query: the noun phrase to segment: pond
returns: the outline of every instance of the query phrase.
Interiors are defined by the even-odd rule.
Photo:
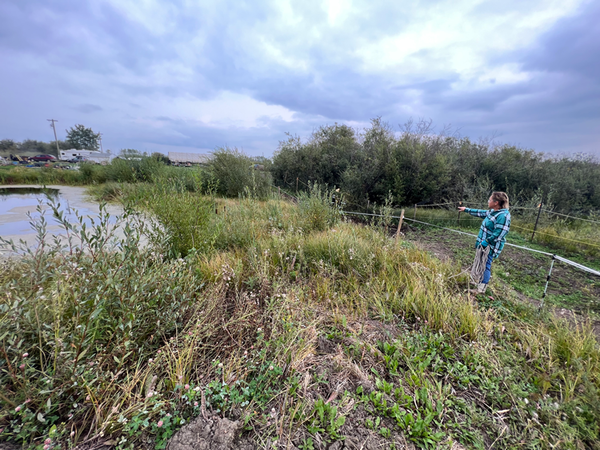
[[[39,220],[41,213],[46,218],[48,235],[64,235],[66,231],[53,216],[50,203],[57,205],[65,220],[71,223],[78,223],[77,213],[82,218],[87,227],[91,226],[94,220],[98,222],[99,204],[88,199],[85,192],[85,188],[68,186],[53,186],[45,188],[26,186],[0,186],[0,235],[3,239],[16,241],[23,240],[29,244],[33,244],[37,235],[31,224],[31,220]],[[122,214],[122,209],[111,204],[107,209],[111,216],[108,222],[115,224],[117,214]]]

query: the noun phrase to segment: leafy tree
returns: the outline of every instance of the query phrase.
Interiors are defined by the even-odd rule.
[[[271,170],[275,179],[278,184],[288,188],[295,188],[297,177],[299,182],[298,188],[306,190],[311,182],[332,187],[341,185],[343,173],[356,162],[360,149],[354,130],[348,126],[336,124],[332,126],[323,126],[317,129],[306,144],[302,143],[299,137],[290,136],[288,140],[280,143],[279,149],[274,156]]]
[[[98,141],[100,137],[100,133],[94,133],[91,128],[86,128],[84,125],[78,124],[66,131],[67,133],[67,143],[73,148],[78,149],[98,150],[99,146]]]
[[[256,169],[255,164],[262,164],[257,160],[246,155],[237,149],[223,148],[219,148],[214,151],[211,159],[208,165],[208,173],[216,183],[216,190],[219,194],[230,197],[236,197],[247,192],[260,198],[265,198],[270,191],[271,183],[271,178],[270,173],[265,171]]]
[[[146,154],[139,151],[135,149],[122,149],[119,154],[119,157],[123,159],[130,160],[134,159],[135,160],[141,160],[142,157],[146,156]]]
[[[151,154],[151,158],[155,159],[156,161],[161,162],[168,165],[171,163],[170,159],[165,155],[159,152],[155,152]]]
[[[18,144],[19,153],[51,154],[57,156],[56,144],[54,142],[50,143],[46,143],[42,141],[28,139]]]
[[[2,139],[4,140],[0,140],[0,151],[5,152],[15,153],[18,149],[17,143],[14,141],[10,139]]]

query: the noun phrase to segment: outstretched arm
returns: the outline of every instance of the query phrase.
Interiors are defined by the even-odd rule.
[[[458,207],[459,211],[463,211],[473,216],[482,218],[486,216],[488,214],[488,210],[470,209],[472,208]]]

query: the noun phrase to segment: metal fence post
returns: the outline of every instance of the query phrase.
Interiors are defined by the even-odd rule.
[[[543,307],[550,279],[551,279],[551,275],[553,268],[554,263],[556,256],[557,255],[553,255],[551,264],[547,278],[544,290],[542,297],[542,301],[539,308],[541,309]]]

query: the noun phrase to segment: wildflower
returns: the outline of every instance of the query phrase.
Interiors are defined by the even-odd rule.
[[[275,368],[271,365],[269,368],[270,371],[271,369],[271,371]]]
[[[189,384],[186,384],[184,387],[185,390],[189,390],[190,387]]]
[[[29,397],[24,403],[26,404],[31,402],[31,400]]]
[[[222,368],[223,367],[223,363],[219,363],[218,366],[220,368]]]
[[[43,442],[46,444],[51,444],[52,442],[50,438],[48,438]]]
[[[200,386],[196,386],[194,389],[195,392],[196,390],[196,392],[200,390]]]
[[[17,406],[15,409],[15,412],[19,412],[21,410],[21,406]]]
[[[22,370],[25,368],[25,364],[22,364],[18,367]]]
[[[198,402],[196,400],[194,403],[194,407],[197,407],[198,406]]]
[[[48,450],[50,447],[51,446],[47,444],[43,446],[43,450]]]
[[[159,428],[162,427],[163,423],[162,419],[161,421],[160,419],[157,424],[157,425]]]
[[[30,355],[26,352],[24,353],[23,353],[22,357],[25,358],[29,356]]]
[[[75,434],[75,432],[73,431],[71,431],[70,435],[72,438]]]
[[[171,417],[171,415],[172,414],[168,413],[167,412],[166,417]]]

